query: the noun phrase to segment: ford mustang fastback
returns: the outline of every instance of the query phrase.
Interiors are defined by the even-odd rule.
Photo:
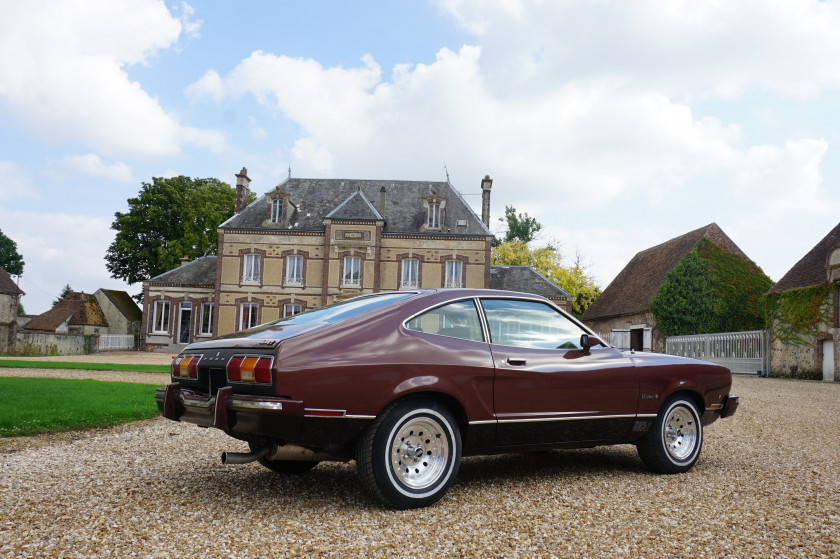
[[[224,337],[187,346],[172,362],[172,382],[155,393],[159,409],[166,418],[218,429],[249,444],[249,453],[222,453],[223,463],[258,462],[279,473],[304,473],[322,461],[355,461],[362,483],[372,496],[392,508],[418,508],[438,501],[454,482],[462,456],[633,443],[647,468],[664,474],[689,471],[700,455],[705,425],[735,412],[739,398],[730,395],[731,375],[726,367],[675,356],[618,350],[550,301],[534,295],[491,290],[447,289],[374,293],[336,303]]]

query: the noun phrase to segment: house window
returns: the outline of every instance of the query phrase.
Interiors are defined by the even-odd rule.
[[[401,273],[400,288],[415,289],[419,287],[419,259],[403,259],[401,263]]]
[[[260,279],[260,273],[261,255],[256,253],[244,254],[242,282],[245,283],[259,283]]]
[[[244,330],[258,325],[259,323],[258,319],[259,307],[258,303],[242,303],[240,307],[240,330]]]
[[[429,202],[428,207],[428,218],[427,227],[430,229],[440,229],[440,203],[436,202]]]
[[[166,301],[155,301],[154,306],[154,311],[152,333],[169,333],[170,308],[170,302]]]
[[[343,262],[342,286],[348,286],[357,287],[361,285],[360,278],[360,266],[361,258],[353,256],[345,256]]]
[[[272,199],[271,202],[271,214],[270,223],[279,223],[282,221],[283,201],[282,199]]]
[[[214,310],[214,303],[204,303],[201,305],[200,326],[200,334],[205,335],[212,335],[212,326]]]
[[[303,285],[303,256],[299,255],[291,255],[286,257],[286,265],[285,284],[290,285]]]
[[[462,280],[463,262],[458,260],[450,260],[445,262],[445,276],[444,287],[449,288],[457,288],[462,287]]]
[[[284,304],[283,309],[283,317],[293,316],[302,312],[302,305],[298,304],[288,303],[289,304]]]

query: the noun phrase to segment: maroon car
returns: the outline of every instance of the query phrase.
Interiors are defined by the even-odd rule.
[[[387,292],[357,297],[211,341],[188,345],[172,362],[172,384],[155,392],[160,411],[169,419],[217,428],[250,444],[250,454],[223,453],[222,462],[241,463],[256,461],[280,473],[303,473],[323,460],[355,461],[364,484],[375,497],[395,509],[426,506],[441,498],[454,481],[462,456],[613,444],[635,444],[646,467],[662,473],[686,472],[695,464],[702,446],[704,425],[735,413],[739,399],[730,395],[731,371],[718,365],[668,355],[624,352],[609,346],[582,324],[544,298],[532,295],[490,290],[454,289]]]

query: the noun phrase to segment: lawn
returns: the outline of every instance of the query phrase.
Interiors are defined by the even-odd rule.
[[[154,395],[155,385],[88,380],[0,377],[0,438],[106,426],[154,417],[158,413]]]

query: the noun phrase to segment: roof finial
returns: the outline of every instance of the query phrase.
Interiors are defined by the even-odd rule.
[[[289,163],[288,172],[288,179],[291,179],[291,167]]]
[[[444,163],[444,167],[446,174],[446,180],[447,184],[450,184],[450,179],[447,166]]]

